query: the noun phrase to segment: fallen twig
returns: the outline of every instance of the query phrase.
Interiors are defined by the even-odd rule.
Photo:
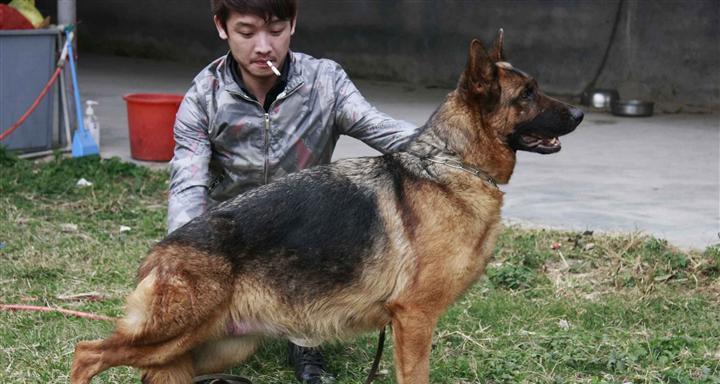
[[[0,304],[0,310],[12,311],[23,310],[29,311],[52,312],[58,312],[67,315],[90,319],[94,320],[109,321],[113,321],[117,319],[114,318],[96,314],[65,309],[61,308],[53,307],[37,306],[29,305],[7,304]]]
[[[67,295],[63,295],[57,296],[57,299],[65,301],[80,301],[84,300],[91,301],[101,301],[106,299],[105,295],[98,292],[85,292],[87,293],[82,293]]]

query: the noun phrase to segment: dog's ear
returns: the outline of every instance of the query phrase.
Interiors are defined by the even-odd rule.
[[[492,108],[492,103],[496,98],[499,88],[497,81],[497,70],[490,55],[479,40],[473,39],[470,45],[468,57],[468,63],[465,71],[461,77],[459,88],[469,97],[483,99],[484,108]]]
[[[503,50],[503,38],[504,32],[501,27],[498,31],[496,38],[493,45],[493,49],[490,55],[492,61],[494,62],[505,61]]]

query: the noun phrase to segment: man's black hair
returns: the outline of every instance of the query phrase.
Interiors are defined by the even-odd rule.
[[[266,22],[275,17],[283,21],[288,20],[292,22],[296,15],[297,11],[297,0],[211,0],[212,12],[216,16],[222,21],[223,28],[226,28],[226,24],[231,12],[236,12],[242,14],[251,14],[263,18]]]

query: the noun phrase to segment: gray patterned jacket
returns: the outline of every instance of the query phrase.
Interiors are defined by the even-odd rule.
[[[168,210],[168,233],[204,212],[208,207],[279,177],[312,166],[329,162],[339,135],[346,134],[362,141],[381,152],[386,153],[397,151],[417,133],[418,127],[406,122],[395,120],[378,111],[365,100],[340,66],[331,60],[314,58],[301,53],[291,52],[289,56],[291,60],[286,86],[266,113],[262,105],[246,94],[234,80],[224,56],[211,63],[195,78],[178,111],[174,128],[176,147],[170,166],[171,174]]]

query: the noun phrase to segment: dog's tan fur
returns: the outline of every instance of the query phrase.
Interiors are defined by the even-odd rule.
[[[247,271],[231,257],[193,244],[191,228],[210,229],[212,234],[231,230],[221,213],[233,212],[271,192],[272,187],[249,193],[205,216],[182,235],[171,237],[153,247],[140,269],[138,287],[127,299],[126,316],[118,322],[115,334],[104,340],[78,343],[72,368],[71,383],[89,383],[94,375],[112,366],[127,365],[143,368],[143,383],[189,383],[194,375],[220,371],[250,356],[263,335],[287,337],[298,344],[312,346],[329,339],[344,339],[392,323],[397,382],[403,384],[428,383],[430,350],[433,330],[441,314],[482,274],[490,258],[501,226],[500,217],[503,193],[485,179],[465,170],[423,160],[423,156],[443,155],[484,171],[499,183],[507,183],[515,166],[515,151],[507,142],[518,125],[531,121],[548,108],[557,108],[564,117],[563,105],[541,95],[531,102],[517,101],[518,95],[535,81],[503,62],[501,34],[489,55],[476,39],[471,45],[468,66],[457,87],[429,121],[425,130],[403,153],[381,158],[346,160],[327,167],[322,175],[303,171],[296,179],[317,183],[350,185],[352,191],[372,191],[376,220],[382,224],[378,233],[374,233],[352,281],[342,282],[309,297],[294,296],[292,289],[281,288],[261,272]],[[283,263],[290,256],[274,255],[275,250],[265,255],[268,263]]]

